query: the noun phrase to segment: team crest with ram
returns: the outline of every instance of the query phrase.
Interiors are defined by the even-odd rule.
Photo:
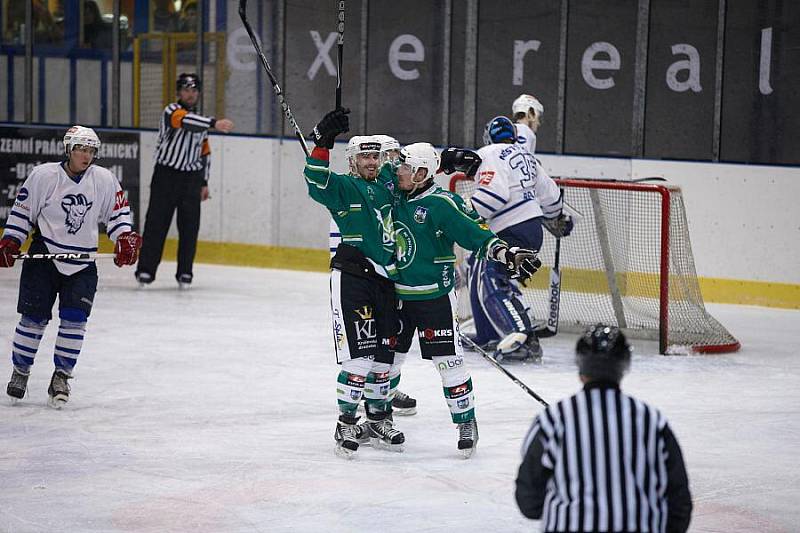
[[[76,234],[82,227],[87,213],[94,203],[89,201],[84,194],[68,194],[62,200],[61,205],[66,214],[66,218],[65,223],[69,234]]]

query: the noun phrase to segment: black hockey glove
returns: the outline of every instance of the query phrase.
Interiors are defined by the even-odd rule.
[[[490,258],[494,260],[505,264],[508,271],[512,278],[524,283],[543,265],[538,257],[538,251],[526,249],[518,247],[509,247],[504,243],[496,246],[490,251]]]
[[[349,131],[349,119],[348,115],[350,112],[350,108],[338,108],[326,114],[314,128],[309,135],[314,142],[319,147],[332,149],[336,136]]]
[[[543,225],[554,237],[559,238],[569,236],[574,227],[574,223],[571,217],[565,213],[561,213],[558,217],[547,219],[548,218],[543,219]]]
[[[451,147],[444,150],[441,155],[441,160],[440,171],[449,174],[456,172],[463,172],[469,177],[473,177],[482,161],[479,155],[475,152],[471,150],[462,148]]]

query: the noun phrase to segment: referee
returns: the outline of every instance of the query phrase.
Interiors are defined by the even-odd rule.
[[[167,105],[163,113],[155,153],[155,163],[143,236],[143,244],[135,275],[141,286],[154,282],[162,256],[165,240],[175,211],[177,210],[177,226],[179,235],[176,278],[180,288],[189,288],[193,277],[193,266],[200,221],[200,203],[210,198],[207,186],[210,151],[207,131],[212,128],[227,134],[233,129],[233,122],[227,118],[217,119],[196,114],[196,106],[200,97],[201,81],[198,75],[182,73],[176,81],[178,101]]]
[[[523,443],[523,459],[516,482],[516,499],[521,512],[528,518],[542,520],[542,530],[546,532],[685,532],[689,525],[692,508],[689,486],[680,448],[665,417],[656,409],[620,391],[619,384],[630,364],[631,350],[619,328],[599,324],[590,328],[579,340],[576,347],[576,361],[584,387],[582,391],[549,407],[536,418]]]

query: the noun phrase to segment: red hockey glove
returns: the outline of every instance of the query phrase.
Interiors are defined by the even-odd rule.
[[[0,240],[0,267],[13,267],[15,263],[14,255],[20,254],[20,245],[17,240],[9,237],[7,237]]]
[[[118,237],[114,251],[115,255],[114,262],[119,268],[125,265],[133,265],[137,262],[142,242],[141,236],[135,232],[125,232]]]

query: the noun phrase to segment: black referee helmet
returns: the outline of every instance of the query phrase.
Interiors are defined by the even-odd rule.
[[[619,328],[598,323],[585,331],[578,341],[576,347],[576,361],[580,374],[592,379],[613,381],[619,383],[630,365],[631,357],[631,349],[623,333]]]
[[[184,88],[195,88],[199,91],[203,90],[202,89],[202,83],[198,75],[194,73],[181,73],[178,77],[176,81],[176,91],[179,91]]]

